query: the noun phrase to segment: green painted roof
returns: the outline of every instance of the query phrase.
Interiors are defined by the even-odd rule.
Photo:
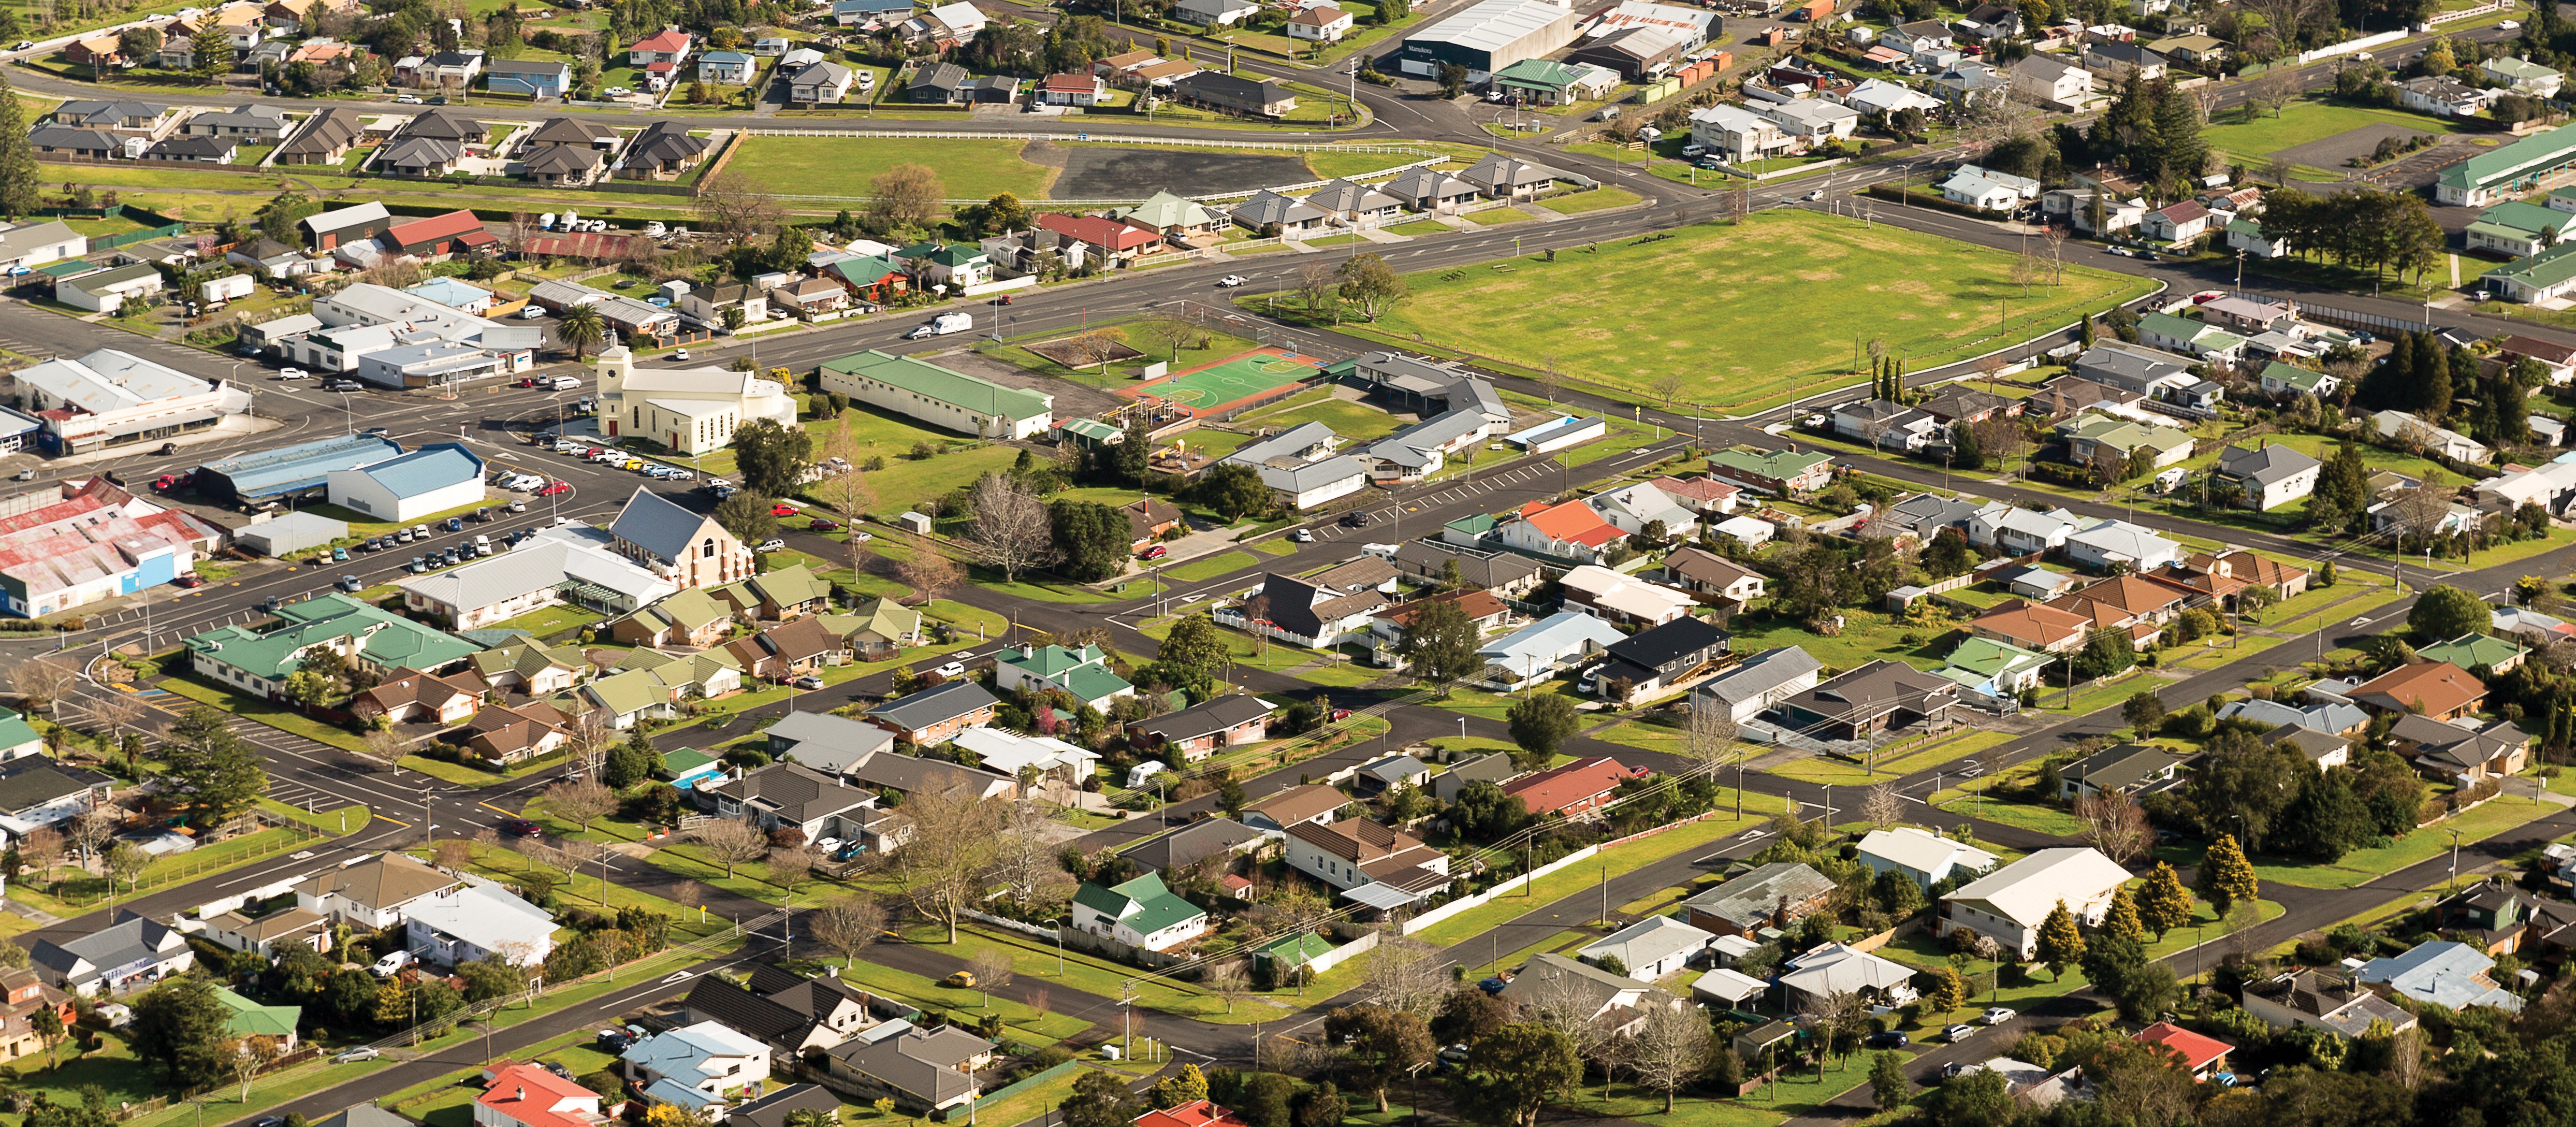
[[[2487,271],[2480,275],[2482,280],[2493,279],[2517,283],[2533,289],[2545,288],[2576,279],[2576,241],[2551,246],[2537,254],[2525,257]]]
[[[1106,659],[1106,651],[1095,644],[1076,650],[1054,645],[1035,647],[1025,656],[1006,650],[995,654],[996,661],[1035,676],[1053,679],[1085,666],[1095,666]]]
[[[41,734],[18,713],[0,707],[0,749],[14,748],[41,741]]]
[[[2143,446],[2160,454],[2191,443],[2193,436],[2176,428],[2138,423],[2130,420],[2101,415],[2089,415],[2076,426],[2067,432],[2070,437],[2087,439],[2125,453]]]
[[[1578,82],[1588,73],[1586,68],[1565,63],[1536,58],[1518,61],[1494,73],[1494,79],[1502,83],[1532,86],[1555,90],[1561,90]]]
[[[2488,60],[2483,64],[2484,68],[2492,73],[2517,81],[2556,76],[2562,73],[2550,67],[2507,56]]]
[[[1493,515],[1479,514],[1448,523],[1445,528],[1473,536],[1480,536],[1497,528],[1501,520]]]
[[[2298,390],[2313,393],[2325,377],[2324,373],[2280,362],[2274,361],[2267,364],[2260,374],[2260,378],[2282,384]]]
[[[1205,207],[1195,202],[1167,191],[1158,191],[1155,195],[1133,207],[1112,210],[1109,216],[1144,226],[1163,228],[1182,226],[1203,225],[1213,222],[1213,216]]]
[[[1972,675],[1972,679],[1981,681],[1995,676],[2043,666],[2051,660],[2050,656],[1983,637],[1971,637],[1961,642],[1948,656],[1944,675],[1953,668]]]
[[[1037,393],[1013,388],[958,372],[908,356],[898,356],[874,349],[821,364],[823,370],[876,380],[899,389],[979,415],[997,415],[1016,421],[1047,416],[1051,410],[1047,398]]]
[[[258,1004],[224,987],[216,986],[215,997],[232,1013],[226,1032],[238,1037],[266,1036],[283,1039],[294,1035],[301,1011],[299,1006],[270,1006]]]
[[[585,691],[602,706],[619,715],[639,712],[669,701],[668,689],[650,670],[631,670],[591,681],[585,687]]]
[[[2564,127],[2538,133],[2503,147],[2482,152],[2441,171],[2436,180],[2440,184],[2461,190],[2489,186],[2521,176],[2537,174],[2576,158],[2576,130]]]
[[[1823,463],[1831,461],[1829,454],[1782,451],[1766,454],[1737,450],[1722,450],[1710,453],[1708,460],[1711,467],[1727,467],[1758,476],[1784,481],[1793,479]]]
[[[1119,920],[1140,934],[1149,935],[1203,914],[1201,910],[1170,891],[1157,874],[1148,873],[1122,884],[1106,888],[1092,883],[1084,883],[1075,894],[1076,902]]]
[[[1105,668],[1098,666],[1084,666],[1072,670],[1058,679],[1074,697],[1086,702],[1108,698],[1132,690],[1133,686]]]
[[[1272,959],[1288,967],[1301,966],[1330,952],[1333,948],[1332,944],[1316,933],[1310,931],[1277,937],[1254,948],[1254,954]]]
[[[260,632],[241,626],[226,626],[190,637],[184,643],[192,655],[233,666],[270,680],[282,678],[299,667],[301,651],[340,638],[360,638],[358,656],[367,663],[386,668],[405,666],[428,671],[472,656],[482,647],[338,593],[281,606],[275,613],[286,623]]]
[[[1110,442],[1118,439],[1124,432],[1109,424],[1096,419],[1086,418],[1077,418],[1063,422],[1062,428],[1067,434],[1097,442]]]
[[[866,632],[889,641],[909,635],[917,636],[921,628],[921,613],[889,599],[880,598],[862,606],[854,615],[825,615],[826,625],[836,636],[846,638],[855,633]]]
[[[917,259],[952,268],[966,265],[985,256],[979,245],[967,243],[921,243],[905,247],[895,252],[897,259]]]
[[[818,599],[829,600],[831,585],[816,575],[807,565],[799,564],[794,566],[760,574],[747,582],[776,606],[796,606]]]
[[[2519,201],[2510,201],[2487,208],[2475,222],[2532,234],[2545,232],[2563,234],[2576,225],[2576,213]]]
[[[2448,662],[2462,669],[2472,669],[2482,666],[2492,666],[2508,661],[2524,651],[2524,647],[2503,638],[2485,634],[2470,634],[2454,640],[2422,648],[2416,652],[2428,661]]]
[[[876,285],[891,275],[902,276],[908,273],[900,263],[881,256],[859,256],[835,261],[828,267],[853,284],[863,287]]]

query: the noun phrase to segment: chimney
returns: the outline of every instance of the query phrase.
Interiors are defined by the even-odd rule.
[[[516,1087],[514,1099],[524,1101],[526,1097],[524,1085]]]

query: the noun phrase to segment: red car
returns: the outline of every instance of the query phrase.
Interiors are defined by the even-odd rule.
[[[176,577],[172,582],[182,588],[194,588],[202,586],[206,582],[203,577],[195,574],[187,574]]]
[[[166,491],[177,486],[180,480],[178,475],[163,475],[152,483],[151,488],[162,491]]]
[[[837,530],[842,526],[837,522],[822,518],[815,518],[809,521],[808,529],[815,531],[826,531]]]
[[[538,381],[533,377],[528,377],[516,382],[514,386],[522,388],[528,388],[537,387]]]
[[[552,496],[567,492],[572,488],[568,482],[558,480],[552,482],[538,492],[540,496]]]
[[[774,503],[771,513],[774,517],[785,517],[798,515],[800,511],[793,506],[783,503]]]
[[[1156,544],[1150,547],[1140,554],[1140,558],[1147,561],[1156,560],[1168,555],[1168,546]]]
[[[500,824],[504,831],[514,836],[529,838],[541,837],[543,833],[542,826],[530,819],[514,817],[504,819]]]
[[[1352,710],[1345,708],[1336,708],[1331,712],[1330,721],[1337,722],[1349,718],[1352,714]]]

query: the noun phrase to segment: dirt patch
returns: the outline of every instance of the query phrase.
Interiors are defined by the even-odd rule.
[[[1100,363],[1098,358],[1090,355],[1080,354],[1068,337],[1059,340],[1027,345],[1028,350],[1068,368],[1086,368]],[[1113,353],[1108,359],[1112,364],[1141,359],[1145,354],[1122,343],[1113,342]]]
[[[1168,150],[1102,145],[1063,146],[1043,143],[1029,145],[1022,159],[1064,169],[1050,188],[1052,198],[1075,200],[1142,199],[1162,190],[1197,197],[1309,182],[1316,178],[1300,157],[1220,151]]]
[[[975,353],[962,351],[934,357],[935,362],[962,372],[1009,386],[1053,396],[1052,413],[1057,418],[1094,417],[1127,405],[1127,401],[1104,392],[1072,381],[1043,375]]]
[[[2402,144],[2418,137],[2430,136],[2428,132],[2393,123],[2381,122],[2359,127],[2331,137],[2275,152],[2267,159],[2295,165],[2304,165],[2322,170],[2343,171],[2351,159],[2368,159],[2384,138],[2395,138]]]

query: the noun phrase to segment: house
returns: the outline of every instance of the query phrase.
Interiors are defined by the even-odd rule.
[[[1449,769],[1431,778],[1430,787],[1434,797],[1445,804],[1454,803],[1469,784],[1481,782],[1498,786],[1518,773],[1509,755],[1497,752],[1454,763]]]
[[[400,922],[407,907],[427,897],[459,886],[459,879],[400,854],[386,852],[310,877],[294,885],[299,907],[360,929],[383,930]]]
[[[1350,634],[1367,632],[1372,615],[1393,602],[1385,588],[1393,586],[1391,567],[1384,580],[1327,585],[1321,582],[1330,572],[1307,580],[1268,573],[1257,593],[1246,601],[1219,606],[1210,616],[1218,623],[1313,648],[1336,646]]]
[[[1234,856],[1264,849],[1270,840],[1267,834],[1220,815],[1196,822],[1121,851],[1121,855],[1153,872],[1180,872],[1203,861],[1216,860],[1220,867]]]
[[[490,689],[470,670],[444,678],[407,668],[397,668],[378,684],[353,696],[350,711],[364,717],[381,716],[394,724],[429,723],[443,726],[461,723],[475,712]]]
[[[2415,1015],[2379,996],[2353,978],[2339,973],[2313,969],[2291,969],[2243,987],[2243,1009],[2280,1031],[2304,1025],[2355,1040],[2380,1025],[2390,1032],[2403,1032],[2418,1026]]]
[[[1086,107],[1100,104],[1107,96],[1107,84],[1100,76],[1088,73],[1061,73],[1047,76],[1035,89],[1034,94],[1040,104]]]
[[[1228,1110],[1204,1099],[1183,1103],[1168,1109],[1148,1111],[1132,1120],[1133,1127],[1249,1127],[1246,1123]],[[1310,932],[1295,939],[1317,938]]]
[[[857,1037],[828,1052],[829,1071],[870,1091],[884,1092],[902,1107],[935,1112],[973,1102],[981,1093],[975,1071],[990,1060],[997,1046],[952,1025],[925,1030],[907,1026],[880,1039]]]
[[[759,70],[756,57],[747,52],[728,50],[708,51],[697,58],[697,81],[721,85],[746,85]]]
[[[1298,99],[1281,84],[1268,78],[1255,79],[1202,70],[1170,84],[1170,97],[1181,103],[1238,115],[1277,119],[1294,110]],[[1247,12],[1257,8],[1247,0],[1194,0],[1201,4],[1238,5]]]
[[[826,839],[859,840],[866,829],[878,820],[878,795],[802,764],[781,762],[746,772],[739,778],[709,789],[715,815],[726,819],[748,821],[768,831],[792,830],[809,843]],[[874,758],[904,758],[888,754]]]
[[[2113,518],[2102,518],[2068,534],[2065,546],[2069,559],[2080,565],[2105,570],[2121,566],[2140,573],[2176,563],[2182,556],[2181,546],[2147,529]]]
[[[2372,420],[2378,434],[2384,438],[2396,439],[2403,445],[2457,461],[2475,463],[2487,461],[2491,452],[2486,446],[2455,432],[2424,422],[2410,414],[2389,410],[2373,414]]]
[[[2418,657],[2429,662],[2447,663],[2466,670],[2473,670],[2483,666],[2496,674],[2508,673],[2521,664],[2531,651],[2520,643],[2489,634],[2472,633],[2450,641],[2422,647],[2416,651]]]
[[[836,1115],[841,1107],[840,1097],[830,1089],[814,1082],[788,1085],[729,1109],[725,1121],[737,1127],[787,1127],[789,1115],[798,1115],[798,1122],[805,1122],[801,1113]]]
[[[1401,201],[1395,197],[1345,179],[1335,179],[1326,183],[1305,198],[1306,205],[1324,212],[1330,221],[1338,225],[1352,227],[1373,227],[1393,220],[1401,216]]]
[[[1071,695],[1076,701],[1105,712],[1117,697],[1134,695],[1134,687],[1108,670],[1108,651],[1096,645],[1087,645],[1076,651],[1053,645],[1038,647],[1024,645],[1015,653],[1007,649],[995,654],[995,686],[1004,691],[1058,689]]]
[[[1077,890],[1072,904],[1074,928],[1146,950],[1169,951],[1207,933],[1208,915],[1170,891],[1156,873],[1150,872],[1110,888],[1087,882]]]
[[[2046,52],[2034,52],[2009,67],[2012,92],[2040,102],[2070,107],[2088,100],[2094,91],[2094,74]]]
[[[1760,574],[1706,550],[1695,547],[1682,547],[1666,557],[1661,566],[1668,582],[1690,592],[1732,600],[1740,605],[1764,596],[1764,577]]]
[[[1484,645],[1478,652],[1486,666],[1478,683],[1498,689],[1513,691],[1542,682],[1599,650],[1626,637],[1605,621],[1579,611],[1562,611]]]
[[[102,999],[127,995],[195,967],[195,952],[181,932],[128,910],[117,909],[105,926],[68,940],[37,939],[29,949],[30,965],[45,985],[77,996]]]
[[[1684,1004],[1681,999],[1631,977],[1615,974],[1552,951],[1533,955],[1495,996],[1515,1005],[1532,1004],[1535,999],[1547,999],[1552,1005],[1569,998],[1573,1014],[1611,1035],[1634,1032],[1643,1026],[1648,1007],[1660,1006],[1678,1009]]]
[[[972,680],[958,680],[925,689],[874,708],[865,714],[870,721],[912,741],[917,747],[929,747],[951,740],[959,731],[991,723],[998,700]]]
[[[2010,212],[2036,200],[2043,186],[2036,180],[1990,170],[1972,164],[1961,166],[1939,187],[1944,198],[1983,211]]]
[[[2116,890],[2129,879],[2128,871],[2091,847],[2064,847],[2039,850],[1956,889],[1943,902],[1942,929],[1964,928],[1993,938],[2025,961],[2034,956],[2040,924],[2062,903],[2085,926],[2098,925]]]
[[[1840,995],[1853,995],[1872,1005],[1898,1006],[1915,1000],[1916,994],[1910,985],[1912,968],[1838,942],[1829,942],[1783,962],[1777,978],[1788,1003],[1794,1006],[1812,1005]]]
[[[571,67],[563,61],[509,60],[492,60],[485,68],[485,89],[490,92],[527,95],[532,98],[560,98],[571,86]]]
[[[2553,98],[2563,86],[2563,75],[2557,70],[2531,62],[2522,57],[2499,57],[2483,61],[2479,68],[2484,78],[2512,92],[2542,99]]]
[[[1564,61],[1544,59],[1523,59],[1494,72],[1489,79],[1490,88],[1519,103],[1544,106],[1573,104],[1604,97],[1618,85],[1620,77],[1618,70],[1570,58]]]
[[[2491,251],[2512,258],[2520,258],[2536,255],[2567,238],[2576,228],[2576,213],[2520,201],[2506,201],[2489,208],[2465,228],[2464,239],[2469,249]]]
[[[1336,44],[1353,29],[1356,20],[1350,13],[1329,4],[1318,4],[1306,7],[1289,17],[1286,27],[1290,39]]]
[[[792,762],[827,775],[839,775],[892,748],[894,734],[877,725],[827,713],[795,711],[783,716],[765,730],[768,754],[781,761]]]
[[[628,66],[643,68],[655,63],[679,64],[691,54],[692,40],[690,35],[676,27],[667,28],[635,42],[626,49]]]
[[[603,1096],[534,1064],[515,1063],[504,1060],[485,1067],[486,1088],[473,1106],[473,1127],[604,1127],[612,1118],[602,1110]],[[622,1100],[611,1109],[623,1109]]]
[[[630,1086],[649,1102],[672,1105],[696,1113],[721,1115],[729,1102],[759,1094],[770,1075],[770,1048],[762,1042],[717,1021],[703,1021],[651,1035],[630,1045],[619,1057],[622,1074]]]
[[[1204,758],[1220,750],[1264,740],[1275,707],[1257,697],[1236,693],[1219,696],[1177,711],[1127,724],[1126,728],[1131,746],[1171,761],[1188,762]]]
[[[1827,903],[1836,885],[1831,879],[1808,865],[1796,862],[1776,862],[1762,865],[1685,899],[1680,906],[1690,925],[1711,936],[1740,936],[1751,939],[1767,928],[1786,928]]]
[[[2408,999],[2420,1005],[2437,1005],[2453,1011],[2472,1006],[2489,1006],[2509,1012],[2519,1012],[2523,1000],[2495,982],[2491,972],[2497,964],[2485,951],[2466,943],[2444,940],[2422,943],[2399,955],[2372,959],[2354,972],[2358,983],[2383,988],[2390,997]]]
[[[1504,794],[1519,798],[1530,814],[1541,817],[1555,813],[1574,821],[1596,817],[1600,808],[1614,796],[1621,784],[1646,776],[1646,769],[1628,767],[1611,757],[1591,757],[1515,779],[1503,785]]]
[[[1901,826],[1873,830],[1860,839],[1855,858],[1874,873],[1901,872],[1927,891],[1933,886],[1956,876],[1981,874],[1991,869],[1998,859],[1992,854],[1920,826]]]
[[[1961,641],[1945,658],[1945,665],[1935,673],[1955,682],[1968,691],[1990,698],[2012,699],[2039,687],[2043,670],[2057,658],[2049,654],[2026,649],[1989,638],[1972,636]]]
[[[1732,669],[1699,685],[1694,691],[1692,707],[1716,706],[1724,709],[1740,725],[1794,695],[1815,687],[1822,665],[1799,646],[1785,646],[1763,651],[1744,660]]]
[[[2153,51],[2129,42],[2089,42],[2084,46],[2081,58],[2083,67],[2111,85],[2123,85],[2134,72],[2142,81],[2153,83],[2165,77],[2169,64],[2165,58]]]
[[[2190,757],[2153,744],[2133,743],[2117,745],[2088,755],[2060,768],[2059,798],[2071,800],[2091,795],[2131,795],[2164,789],[2174,782],[2179,769]]]
[[[2510,776],[2528,763],[2533,737],[2507,720],[2479,728],[2462,723],[2443,723],[2419,714],[2400,715],[2387,734],[2390,745],[2427,775],[2469,786],[2486,779]]]
[[[1247,0],[1185,0],[1173,8],[1175,15],[1184,20],[1214,27],[1229,27],[1258,10],[1258,6]]]
[[[1450,886],[1448,855],[1407,832],[1362,819],[1325,822],[1299,822],[1284,829],[1285,859],[1291,868],[1308,874],[1364,904],[1386,911],[1446,891]]]
[[[515,967],[539,967],[553,948],[556,925],[551,914],[489,881],[464,884],[411,901],[402,909],[408,948],[434,964],[452,967],[471,962],[495,959]]]
[[[1645,629],[1604,649],[1604,662],[1587,671],[1583,679],[1588,691],[1626,703],[1660,696],[1730,654],[1732,636],[1705,619],[1684,616]]]
[[[842,984],[838,978],[807,978],[774,965],[755,965],[746,988],[716,976],[700,976],[682,1002],[683,1018],[690,1023],[719,1022],[799,1058],[808,1049],[830,1049],[876,1022],[867,1009],[868,994]],[[751,1105],[734,1108],[727,1122],[740,1122]]]
[[[495,704],[478,711],[467,723],[466,751],[485,762],[507,765],[551,754],[570,743],[572,722],[553,706],[543,701],[530,701],[515,707]]]
[[[1581,948],[1576,957],[1608,970],[1607,963],[1614,959],[1628,977],[1650,983],[1687,967],[1709,949],[1717,936],[1668,916],[1651,915]]]
[[[1830,409],[1831,424],[1837,434],[1882,448],[1917,453],[1947,442],[1948,432],[1929,412],[1883,399],[1863,399],[1839,404]]]
[[[2058,426],[2057,432],[2067,443],[2069,460],[2081,465],[2108,467],[2109,476],[2117,480],[2131,476],[2129,469],[2142,463],[2147,471],[2163,469],[2188,459],[2196,450],[2196,440],[2189,433],[2178,428],[2107,415],[2086,413]]]
[[[1559,580],[1565,592],[1565,608],[1589,610],[1607,621],[1653,627],[1685,618],[1695,603],[1688,595],[1672,588],[1637,580],[1596,564],[1584,564],[1573,569]]]
[[[2450,721],[2473,713],[2486,694],[2486,685],[2464,670],[2445,661],[2401,665],[2363,683],[2344,695],[2353,702],[2376,712],[2399,714],[2416,713],[2436,721]]]
[[[1287,788],[1243,808],[1243,819],[1248,826],[1270,833],[1281,833],[1300,824],[1331,822],[1341,808],[1350,802],[1350,798],[1334,787],[1318,784],[1309,784]]]
[[[2258,221],[2241,218],[2228,221],[2225,227],[2226,246],[2231,250],[2243,251],[2258,259],[2275,259],[2288,256],[2293,250],[2285,236],[2266,232]]]
[[[2168,1021],[2158,1021],[2133,1035],[2132,1042],[2160,1046],[2185,1071],[2190,1072],[2196,1082],[2206,1082],[2221,1073],[2227,1072],[2226,1057],[2235,1047],[2226,1043],[2183,1028]]]
[[[356,665],[382,673],[402,667],[436,671],[461,662],[481,647],[337,593],[282,605],[273,612],[283,622],[260,632],[241,626],[225,626],[186,638],[191,666],[197,673],[257,697],[275,699],[283,695],[285,678],[300,667],[302,655],[317,646],[333,649]]]
[[[2334,376],[2315,370],[2273,361],[2267,363],[2257,379],[2261,390],[2269,394],[2304,394],[2318,396],[2331,395],[2340,385],[2340,381]]]
[[[1475,186],[1482,195],[1493,199],[1526,200],[1552,185],[1558,174],[1553,170],[1497,153],[1490,153],[1458,174],[1459,178]]]
[[[712,142],[708,138],[691,136],[685,123],[673,121],[659,121],[649,126],[627,145],[618,174],[623,178],[668,179],[682,174],[702,161]]]
[[[993,771],[905,754],[879,754],[847,769],[844,774],[849,783],[883,794],[890,792],[899,796],[950,794],[977,800],[1014,798],[1020,789],[1016,779]]]
[[[116,312],[128,301],[149,302],[150,298],[164,289],[162,276],[154,265],[147,263],[132,263],[61,280],[55,283],[55,299],[67,305],[93,312]]]
[[[99,772],[63,764],[39,754],[27,754],[0,764],[0,813],[13,820],[12,832],[26,832],[15,827],[55,827],[103,806],[113,794],[115,779]]]
[[[1453,564],[1461,582],[1467,586],[1482,589],[1502,598],[1522,598],[1538,586],[1544,574],[1541,565],[1530,557],[1508,552],[1495,553],[1463,549],[1427,540],[1410,540],[1400,546],[1392,562],[1401,574],[1425,581],[1444,582]]]
[[[1874,740],[1877,735],[1912,726],[1936,727],[1945,722],[1956,701],[1957,684],[1894,662],[1879,659],[1781,700],[1778,709],[1791,728],[1816,739]]]

